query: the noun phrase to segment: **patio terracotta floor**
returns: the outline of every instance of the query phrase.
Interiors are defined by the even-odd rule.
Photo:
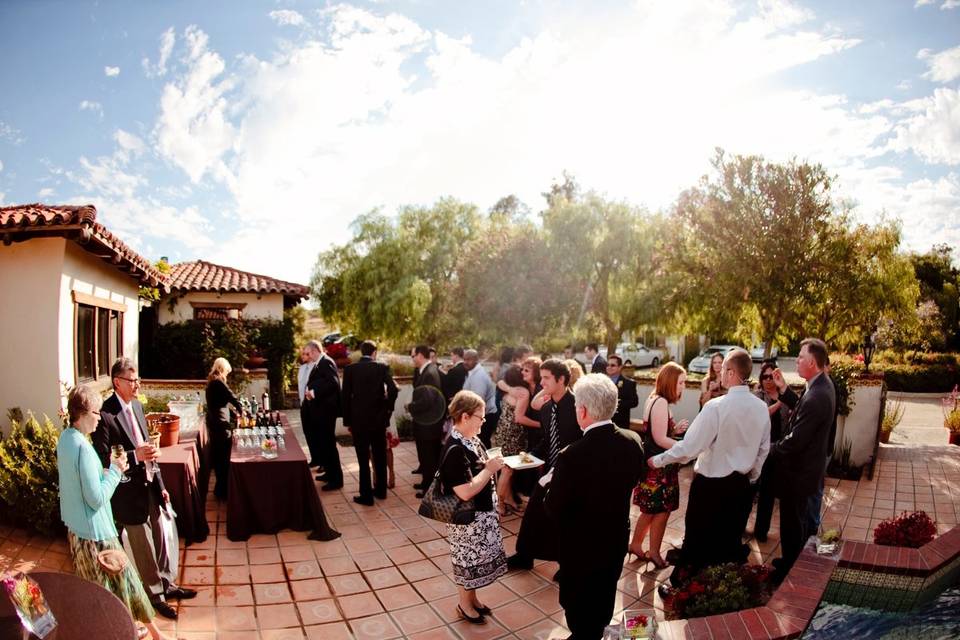
[[[415,462],[414,443],[403,443],[395,451],[396,489],[373,507],[358,506],[350,499],[357,493],[356,460],[352,450],[340,449],[347,483],[342,491],[322,493],[325,512],[343,537],[333,542],[310,542],[302,532],[283,531],[276,535],[258,535],[243,543],[231,542],[224,534],[224,509],[211,498],[207,509],[212,534],[206,542],[181,550],[181,583],[199,589],[198,598],[178,604],[179,621],[156,620],[169,635],[190,640],[244,639],[418,639],[563,638],[567,636],[556,584],[550,580],[558,565],[540,561],[532,571],[513,572],[479,592],[481,600],[495,611],[485,626],[472,626],[456,617],[456,588],[450,577],[449,547],[443,536],[444,526],[418,517],[410,469]],[[941,531],[952,528],[960,515],[960,447],[883,447],[873,481],[828,481],[825,521],[843,526],[845,538],[864,541],[879,520],[905,509],[922,508],[933,514]],[[72,571],[66,542],[33,536],[0,525],[0,569]],[[662,606],[655,588],[671,571],[647,572],[636,563],[626,563],[619,586],[616,609]],[[682,469],[681,509],[670,518],[664,548],[682,541],[683,513],[693,467]],[[752,562],[768,561],[779,555],[777,513],[768,543],[759,545],[751,539]],[[502,524],[507,553],[513,552],[520,520],[510,516]]]

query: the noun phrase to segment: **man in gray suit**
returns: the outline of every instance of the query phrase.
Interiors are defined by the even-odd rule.
[[[808,499],[817,493],[825,473],[824,462],[829,450],[828,438],[835,414],[836,396],[832,382],[824,370],[828,361],[827,345],[820,339],[809,338],[802,341],[797,361],[797,373],[807,381],[807,388],[790,418],[783,437],[771,447],[770,455],[774,460],[777,471],[776,492],[780,502],[780,525],[782,558],[774,561],[776,569],[775,579],[783,580],[802,550],[807,538],[817,532],[808,530],[807,519]]]

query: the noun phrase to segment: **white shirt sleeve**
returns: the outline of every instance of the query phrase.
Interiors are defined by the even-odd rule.
[[[674,463],[685,463],[695,458],[712,444],[716,438],[719,431],[719,416],[715,407],[708,404],[703,409],[690,426],[683,439],[679,441],[672,447],[663,453],[653,457],[654,465],[659,468]]]
[[[763,464],[769,453],[770,447],[770,429],[766,428],[763,433],[758,454],[750,473],[750,483],[757,482],[761,474]],[[768,414],[765,417],[769,423]]]

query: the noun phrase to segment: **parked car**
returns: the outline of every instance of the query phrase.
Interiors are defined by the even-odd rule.
[[[692,373],[705,374],[708,372],[711,358],[717,353],[721,353],[724,357],[737,346],[735,345],[710,345],[689,363],[687,370]]]
[[[764,354],[766,346],[766,343],[762,343],[756,346],[755,346],[750,349],[750,354],[753,361],[762,361],[764,358]],[[770,358],[778,358],[778,347],[773,346],[770,353]]]
[[[327,354],[341,367],[346,366],[349,362],[349,355],[350,351],[349,346],[353,338],[351,334],[343,335],[339,332],[333,332],[324,336],[321,341]]]
[[[617,345],[615,353],[623,358],[623,363],[626,366],[643,367],[658,367],[665,359],[665,353],[660,348],[649,348],[641,343],[622,343]],[[601,347],[600,352],[606,358],[606,347]]]

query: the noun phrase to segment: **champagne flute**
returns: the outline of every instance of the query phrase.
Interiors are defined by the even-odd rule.
[[[148,424],[148,434],[152,445],[158,452],[160,448],[160,443],[161,433],[159,425],[154,423],[155,424]],[[154,460],[148,463],[152,472],[156,474],[160,472],[159,466],[157,462]]]
[[[118,460],[122,459],[126,456],[126,452],[122,444],[117,444],[112,446],[111,451],[111,458]],[[130,479],[124,471],[121,475],[120,483],[125,483],[130,481]]]

